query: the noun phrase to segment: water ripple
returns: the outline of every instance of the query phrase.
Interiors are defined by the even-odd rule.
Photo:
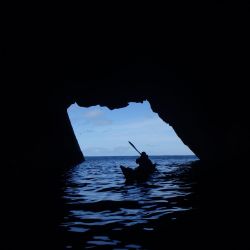
[[[62,229],[74,233],[92,233],[86,242],[87,246],[94,246],[104,245],[124,247],[119,240],[113,238],[112,241],[105,233],[105,229],[116,231],[137,227],[145,231],[150,232],[154,230],[153,224],[166,216],[170,218],[175,219],[178,213],[188,211],[193,209],[192,198],[191,200],[193,184],[189,177],[189,172],[191,167],[189,163],[196,158],[156,157],[152,160],[158,163],[157,170],[147,182],[126,184],[119,165],[125,165],[134,166],[135,158],[131,157],[120,157],[113,158],[97,157],[89,158],[83,163],[70,170],[66,175],[64,190],[65,212],[64,220],[61,224]],[[98,235],[101,231],[102,235]]]

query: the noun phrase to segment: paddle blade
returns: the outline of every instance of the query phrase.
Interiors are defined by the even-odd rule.
[[[128,141],[131,146],[141,155],[141,154],[135,146],[129,141]]]

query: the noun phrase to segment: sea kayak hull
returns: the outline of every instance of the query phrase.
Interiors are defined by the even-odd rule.
[[[156,169],[155,163],[151,169],[143,169],[135,168],[135,169],[121,165],[120,167],[124,176],[126,179],[127,180],[144,180],[148,178]]]

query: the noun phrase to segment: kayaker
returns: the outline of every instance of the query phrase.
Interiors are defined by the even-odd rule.
[[[149,158],[147,154],[144,152],[142,152],[140,157],[136,159],[136,163],[139,164],[138,168],[149,169],[151,170],[153,167],[154,166],[152,162]]]

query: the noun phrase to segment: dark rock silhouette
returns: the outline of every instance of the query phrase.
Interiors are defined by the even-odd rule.
[[[173,30],[178,31],[179,35],[168,33],[166,39],[153,36],[147,44],[140,41],[131,45],[125,39],[120,42],[102,41],[97,37],[89,38],[87,34],[78,42],[50,44],[39,38],[30,40],[35,34],[22,34],[20,39],[8,35],[2,50],[2,99],[1,120],[3,136],[2,143],[4,149],[2,171],[8,188],[11,178],[16,178],[18,185],[7,191],[8,196],[18,190],[23,192],[29,205],[35,195],[26,192],[34,183],[37,175],[42,176],[40,194],[44,194],[44,200],[36,197],[35,208],[51,212],[52,205],[45,201],[51,195],[50,188],[46,185],[56,186],[56,180],[61,168],[67,168],[84,160],[67,115],[67,109],[73,102],[85,108],[97,104],[113,109],[127,106],[129,102],[149,101],[153,111],[158,113],[161,118],[172,126],[179,137],[208,167],[215,162],[233,172],[236,161],[238,172],[237,182],[241,183],[247,169],[246,164],[249,153],[249,93],[247,85],[249,81],[249,42],[246,33],[247,8],[238,12],[232,8],[221,5],[201,13],[195,24],[203,21],[196,32],[189,30],[187,25],[181,30],[175,26]],[[18,196],[18,203],[22,204],[23,197]],[[25,210],[26,217],[32,216]],[[53,203],[55,199],[50,197],[49,201]],[[10,206],[15,207],[12,200]],[[51,179],[48,183],[45,178]],[[174,42],[170,37],[175,37]],[[238,163],[239,159],[243,164]]]

